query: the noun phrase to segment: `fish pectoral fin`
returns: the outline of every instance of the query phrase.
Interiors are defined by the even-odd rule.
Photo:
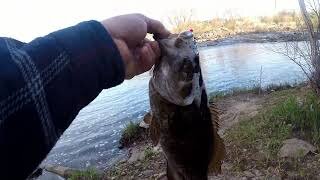
[[[226,153],[225,146],[223,140],[219,135],[218,133],[219,125],[220,117],[219,119],[220,112],[216,104],[212,103],[211,102],[209,106],[214,133],[213,144],[214,145],[213,154],[210,162],[208,168],[209,173],[221,174],[221,166]]]
[[[150,124],[150,136],[153,144],[156,145],[158,144],[160,137],[160,125],[156,119],[152,116],[151,115],[150,121],[151,119]]]

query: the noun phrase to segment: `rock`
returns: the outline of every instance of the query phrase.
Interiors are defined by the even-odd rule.
[[[309,152],[315,152],[316,150],[316,148],[314,146],[307,142],[299,139],[293,138],[291,139],[285,140],[283,143],[283,145],[280,150],[278,154],[279,157],[290,157],[295,158],[302,157],[306,156]]]
[[[256,175],[254,176],[262,176],[263,175],[259,170],[255,169],[254,171],[253,169],[253,173]]]
[[[149,124],[147,124],[143,121],[142,120],[139,124],[139,127],[147,129],[149,128]]]
[[[133,149],[132,149],[130,158],[128,159],[128,163],[132,163],[137,161],[138,160],[142,160],[145,158],[145,154],[144,151],[138,151],[140,150],[135,148]]]
[[[247,180],[249,178],[245,177],[242,177],[238,179],[242,180]]]
[[[35,178],[36,178],[42,175],[43,169],[39,167],[39,168],[36,169],[29,177],[30,179]]]
[[[126,162],[126,159],[121,159],[119,162],[119,164],[122,164]]]
[[[152,117],[150,113],[151,112],[147,113],[144,117],[143,121],[140,122],[139,126],[143,128],[147,128],[145,129],[149,128],[149,126],[151,123],[151,119]]]
[[[134,166],[137,167],[141,166],[141,164],[142,163],[138,162],[137,163],[136,162]]]
[[[253,111],[247,115],[250,117],[253,117],[257,115],[258,113],[258,111],[254,110],[256,111]]]
[[[252,172],[248,171],[244,171],[243,173],[246,177],[250,178],[255,176]]]
[[[60,166],[47,165],[43,168],[47,171],[58,175],[66,178],[71,176],[71,174],[73,174],[77,172],[80,172],[80,170],[77,170],[72,168]]]
[[[166,172],[162,172],[157,176],[156,180],[164,180],[166,177]]]
[[[44,169],[42,175],[38,176],[40,177],[34,178],[30,178],[30,180],[66,180],[66,178],[64,178],[54,173],[49,172],[45,170]]]
[[[157,153],[160,152],[162,152],[162,149],[160,144],[156,145],[158,146],[153,147],[153,151]]]
[[[143,175],[149,177],[153,174],[153,171],[151,170],[146,170],[142,172]]]
[[[272,177],[268,177],[268,179],[273,180],[282,180],[280,179],[282,178],[275,175],[270,176]]]

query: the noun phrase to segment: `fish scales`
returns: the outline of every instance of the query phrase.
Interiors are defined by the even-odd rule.
[[[156,144],[160,143],[167,161],[167,178],[170,180],[187,180],[191,179],[200,180],[206,180],[209,173],[221,173],[221,167],[222,161],[225,155],[225,147],[222,140],[218,134],[219,121],[218,108],[213,104],[209,104],[205,86],[201,72],[200,59],[198,50],[193,35],[192,31],[186,31],[176,35],[171,35],[168,39],[158,39],[162,54],[160,61],[156,63],[149,84],[149,95],[151,111],[150,133],[152,141]]]

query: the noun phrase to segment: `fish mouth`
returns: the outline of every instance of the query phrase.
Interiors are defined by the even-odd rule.
[[[192,82],[194,73],[182,72],[182,81],[183,81],[187,83]]]
[[[193,87],[193,81],[191,80],[192,81],[185,82],[183,86],[182,87],[181,86],[180,93],[183,98],[187,97],[191,94]]]
[[[180,71],[182,75],[183,78],[181,78],[185,81],[189,81],[193,80],[194,74],[198,72],[197,68],[194,65],[191,60],[185,59],[184,58],[182,65],[181,64],[181,69]]]
[[[186,82],[189,82],[193,80],[195,74],[198,74],[200,72],[199,68],[195,67],[191,66],[193,67],[191,67],[188,69],[183,69],[181,73],[182,75],[182,80]]]

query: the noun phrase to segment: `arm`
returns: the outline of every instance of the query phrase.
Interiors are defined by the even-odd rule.
[[[60,136],[70,124],[81,109],[92,101],[103,89],[112,87],[121,83],[125,78],[129,79],[151,68],[155,60],[159,55],[157,43],[143,40],[147,32],[164,34],[163,29],[157,30],[152,29],[160,23],[140,15],[129,15],[112,18],[101,23],[94,21],[84,22],[72,27],[55,32],[26,44],[7,38],[0,38],[0,161],[0,179],[24,179],[34,170],[50,151]],[[136,30],[132,32],[120,31],[124,29],[122,28]],[[141,23],[139,27],[135,25]],[[18,170],[14,167],[18,166]]]
[[[119,84],[124,80],[125,74],[123,62],[116,46],[111,37],[102,25],[98,22],[94,21],[84,22],[72,27],[52,33],[44,37],[36,39],[28,44],[24,44],[13,39],[3,38],[0,39],[0,97],[0,157],[1,161],[0,174],[1,177],[8,177],[17,176],[17,179],[25,178],[42,160],[54,145],[60,136],[69,125],[81,109],[89,103],[100,93],[102,89],[111,87]],[[10,172],[18,170],[12,167],[19,165],[18,172]]]

